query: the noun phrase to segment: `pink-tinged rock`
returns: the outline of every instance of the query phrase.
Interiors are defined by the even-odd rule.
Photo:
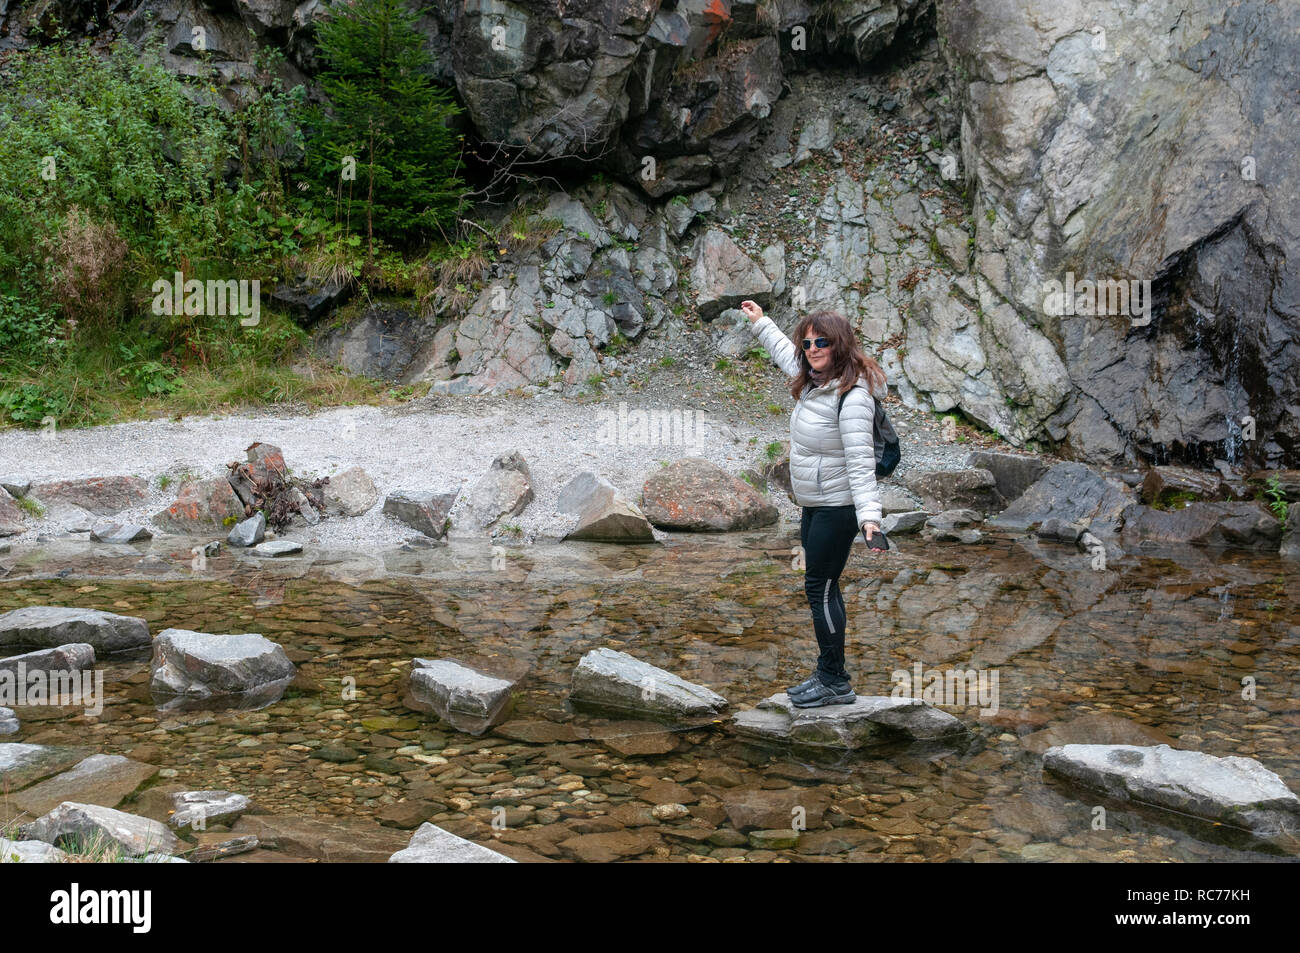
[[[132,476],[110,476],[43,483],[34,485],[29,493],[43,504],[66,503],[78,506],[96,515],[111,515],[145,501],[147,497],[147,484],[145,480]]]
[[[180,489],[177,500],[166,509],[152,516],[153,522],[167,531],[185,534],[202,534],[227,531],[226,519],[243,520],[245,513],[244,505],[232,488],[228,480],[223,477],[219,478],[185,482]]]

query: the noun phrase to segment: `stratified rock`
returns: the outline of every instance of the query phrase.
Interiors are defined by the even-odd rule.
[[[439,493],[424,491],[399,491],[391,494],[384,500],[383,513],[390,516],[432,538],[439,539],[444,537],[448,523],[448,517],[457,496],[457,492]]]
[[[1120,800],[1137,802],[1247,831],[1263,839],[1300,837],[1300,800],[1278,776],[1254,759],[1239,757],[1216,757],[1200,752],[1174,749],[1166,745],[1149,746],[1073,744],[1049,749],[1044,755],[1044,770]]]
[[[106,807],[73,802],[64,802],[37,820],[22,827],[23,836],[69,850],[98,841],[117,845],[126,855],[138,857],[153,853],[174,853],[183,845],[162,823]]]
[[[327,513],[349,517],[354,517],[362,515],[371,509],[378,499],[377,489],[365,470],[357,465],[329,478],[324,491],[324,499]]]
[[[651,473],[645,481],[642,497],[642,510],[649,521],[658,528],[704,532],[722,532],[752,529],[776,523],[779,517],[777,509],[748,484],[705,459],[687,456]]]
[[[176,501],[167,508],[152,517],[153,522],[167,531],[182,534],[210,534],[214,532],[226,532],[229,525],[244,518],[245,507],[243,501],[237,496],[228,479],[222,478],[188,481],[180,487]]]
[[[907,698],[876,696],[859,696],[852,704],[803,709],[794,706],[784,691],[764,699],[756,708],[733,715],[733,724],[738,734],[767,741],[814,748],[830,748],[852,750],[877,743],[900,740],[929,741],[962,735],[966,729],[958,719],[936,707]]]
[[[266,527],[266,519],[263,512],[259,511],[252,516],[240,521],[233,526],[227,537],[228,544],[237,547],[251,547],[263,541]]]
[[[717,317],[722,311],[737,307],[744,299],[751,299],[765,307],[770,304],[772,282],[758,265],[744,253],[726,233],[713,226],[700,236],[692,250],[693,265],[690,274],[691,284],[696,296],[696,306],[701,316],[707,320]]]
[[[32,606],[13,610],[0,616],[0,646],[17,646],[37,648],[55,647],[77,643],[89,644],[98,653],[109,653],[149,645],[151,641],[147,623],[142,619],[91,609],[48,606]]]
[[[1121,481],[1103,476],[1085,465],[1073,462],[1064,462],[1053,466],[1034,484],[1001,512],[987,521],[990,527],[1006,530],[1026,530],[1053,517],[1067,522],[1085,525],[1097,536],[1117,535],[1125,507],[1134,502],[1133,492]]]
[[[158,773],[156,767],[118,755],[94,754],[66,771],[10,796],[14,805],[29,815],[38,816],[49,812],[65,801],[72,801],[110,807],[115,807]]]
[[[31,487],[30,494],[44,504],[64,503],[77,506],[93,514],[103,516],[110,515],[144,502],[147,498],[147,482],[141,478],[132,476],[114,476],[40,483]]]
[[[258,634],[214,634],[171,628],[160,633],[154,641],[150,689],[162,708],[229,706],[244,708],[260,707],[277,700],[293,679],[296,669],[286,656],[282,647]]]
[[[1216,471],[1202,471],[1184,467],[1157,466],[1151,468],[1146,474],[1141,485],[1140,496],[1142,502],[1150,506],[1163,507],[1170,504],[1192,500],[1211,501],[1223,499],[1227,494],[1222,476]]]
[[[455,523],[473,531],[486,530],[502,518],[519,514],[534,498],[529,470],[522,456],[517,451],[497,456],[486,474],[475,483],[462,497]]]
[[[24,675],[36,672],[52,672],[65,673],[78,672],[93,667],[96,659],[94,647],[86,643],[69,643],[54,648],[44,649],[0,659],[0,673],[9,673],[21,682],[20,672]]]
[[[1006,500],[998,490],[994,476],[989,470],[977,469],[961,470],[921,471],[908,476],[907,487],[920,496],[928,510],[974,509],[983,515],[999,511],[1006,505]]]
[[[1272,551],[1278,548],[1283,534],[1283,526],[1273,514],[1258,504],[1225,502],[1217,503],[1195,502],[1166,511],[1135,504],[1125,510],[1122,539],[1125,546],[1140,546],[1144,544],[1192,544],[1216,547],[1231,547]]]
[[[728,705],[726,699],[710,689],[689,682],[669,672],[621,652],[606,648],[597,648],[585,654],[573,672],[570,699],[575,705],[598,711],[630,712],[660,721],[672,722],[711,718]]]
[[[132,523],[124,524],[108,521],[100,521],[91,528],[90,539],[96,542],[118,544],[127,544],[151,539],[153,534],[144,526]]]
[[[1007,502],[1014,501],[1046,473],[1049,465],[1037,457],[1025,454],[978,450],[970,454],[966,462],[969,467],[987,470],[993,475],[997,490]]]
[[[561,491],[556,506],[557,511],[575,517],[572,526],[561,538],[599,542],[638,543],[655,542],[652,527],[640,509],[620,493],[612,483],[590,471],[584,471],[569,481]]]
[[[254,555],[273,558],[293,555],[303,552],[303,545],[293,540],[278,539],[259,543],[249,551]]]
[[[409,693],[406,703],[412,709],[434,713],[457,729],[475,735],[481,735],[489,728],[508,718],[513,706],[513,691],[518,678],[505,678],[483,672],[451,659],[430,660],[417,658],[413,660],[409,681]]]
[[[407,847],[394,853],[389,859],[389,863],[516,863],[513,859],[446,831],[430,823],[424,823],[413,834]]]
[[[88,748],[41,745],[9,742],[0,744],[0,791],[15,791],[41,779],[55,774],[79,762],[92,752]]]
[[[61,863],[67,861],[67,853],[40,840],[27,840],[15,841],[0,837],[0,864],[7,863]]]

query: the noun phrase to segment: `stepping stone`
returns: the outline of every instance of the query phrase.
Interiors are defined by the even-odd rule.
[[[151,640],[146,620],[90,609],[47,606],[36,606],[12,610],[0,616],[0,646],[10,645],[45,649],[79,642],[91,645],[97,653],[112,652],[150,645]]]
[[[213,707],[258,708],[270,704],[279,698],[295,676],[296,670],[281,646],[256,633],[234,634],[213,634],[173,628],[160,633],[154,643],[150,689],[162,709]]]
[[[63,803],[39,819],[21,827],[23,837],[42,841],[67,850],[78,845],[86,845],[98,840],[117,845],[127,856],[140,857],[153,853],[172,854],[183,845],[162,823],[106,807],[67,801]]]
[[[279,557],[301,553],[303,549],[303,544],[289,540],[274,540],[263,542],[251,548],[251,552],[256,555],[268,557]]]
[[[766,741],[808,747],[853,750],[876,743],[895,740],[930,741],[958,736],[967,731],[959,720],[936,707],[907,698],[879,696],[860,696],[851,704],[804,709],[796,708],[783,691],[765,699],[754,709],[737,713],[733,718],[733,725],[738,734]]]
[[[131,523],[123,524],[110,521],[100,521],[93,526],[90,533],[90,539],[96,542],[118,544],[127,544],[151,539],[153,534],[143,525]]]
[[[408,688],[407,706],[416,710],[434,713],[457,729],[475,735],[480,735],[494,725],[507,719],[512,709],[512,692],[519,678],[506,678],[484,672],[450,659],[431,660],[413,659]]]
[[[573,672],[570,699],[575,705],[597,711],[630,712],[662,721],[686,721],[710,719],[727,706],[727,700],[706,687],[691,683],[674,674],[621,652],[606,648],[598,648],[585,654]]]
[[[1090,744],[1070,744],[1049,749],[1044,755],[1044,770],[1058,777],[1101,792],[1118,800],[1135,802],[1243,830],[1262,839],[1294,842],[1300,834],[1300,799],[1277,775],[1252,758],[1218,757],[1196,751],[1178,750],[1166,745],[1145,746]]]
[[[26,676],[36,672],[47,673],[71,673],[93,668],[96,660],[94,647],[87,643],[70,643],[58,647],[40,650],[0,659],[0,688],[6,685],[6,675],[10,676],[16,689],[26,684]]]
[[[407,847],[392,854],[389,863],[517,863],[513,859],[497,852],[444,830],[430,823],[424,823],[413,834]]]
[[[11,797],[12,802],[28,815],[37,816],[47,813],[65,801],[94,804],[106,807],[116,807],[143,784],[155,776],[158,771],[156,767],[118,755],[96,754],[85,759],[71,769],[28,788]]]

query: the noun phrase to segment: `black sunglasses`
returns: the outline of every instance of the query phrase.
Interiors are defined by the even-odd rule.
[[[802,343],[804,350],[809,350],[811,346],[815,345],[819,349],[823,349],[830,346],[829,338],[819,337],[814,340],[805,339]]]

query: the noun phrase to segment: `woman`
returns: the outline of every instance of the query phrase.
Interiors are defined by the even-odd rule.
[[[801,542],[806,566],[805,587],[820,653],[816,670],[807,680],[787,689],[793,705],[803,708],[852,703],[855,699],[845,665],[846,610],[838,583],[859,527],[869,541],[880,532],[881,506],[876,480],[873,436],[874,402],[871,394],[885,389],[885,375],[877,363],[863,353],[847,320],[837,312],[819,311],[801,318],[790,341],[755,302],[747,300],[740,304],[760,342],[781,369],[792,377],[791,393],[797,402],[791,417],[790,476],[794,499],[802,507]]]

